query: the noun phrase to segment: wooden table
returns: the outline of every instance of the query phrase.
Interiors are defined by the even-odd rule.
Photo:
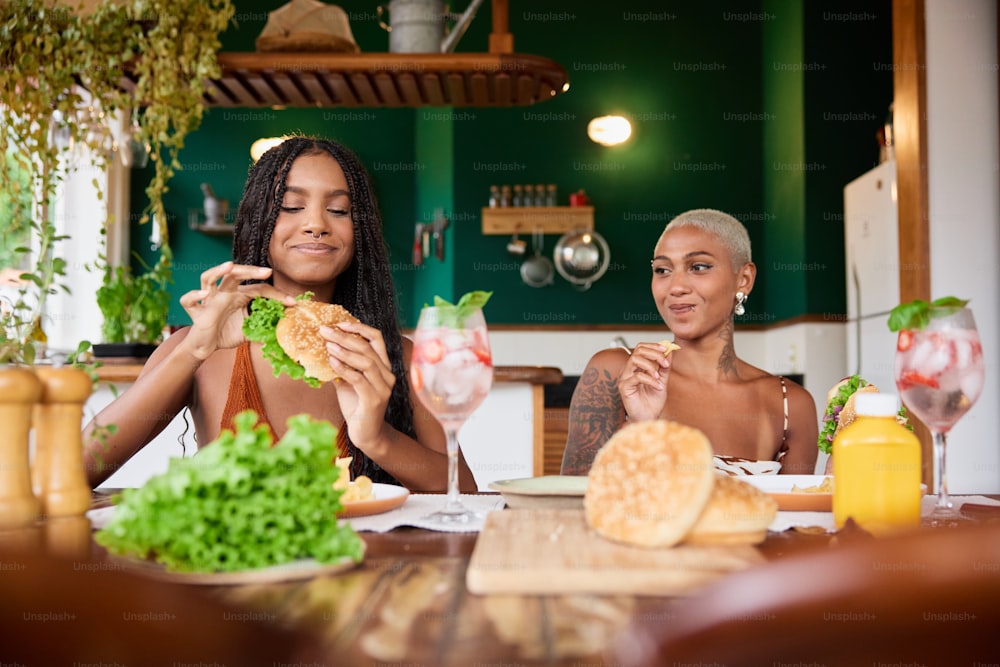
[[[354,570],[334,576],[276,584],[217,587],[203,590],[214,599],[247,612],[249,618],[264,618],[278,624],[302,630],[319,638],[319,654],[331,664],[357,665],[398,663],[426,665],[604,665],[603,649],[631,619],[664,613],[662,606],[670,601],[661,597],[581,595],[474,595],[465,588],[465,573],[477,539],[477,533],[445,533],[412,528],[398,528],[386,533],[360,532],[367,548],[364,562]],[[825,544],[829,537],[790,532],[771,535],[760,548],[768,558],[778,558],[797,550]]]
[[[685,600],[626,595],[473,595],[466,589],[465,574],[478,534],[444,533],[401,527],[387,533],[360,533],[367,546],[366,560],[355,569],[338,575],[285,583],[208,587],[148,582],[132,577],[125,581],[120,568],[110,568],[101,548],[77,537],[64,540],[64,548],[85,550],[41,582],[51,581],[38,595],[42,609],[72,609],[74,624],[21,624],[52,638],[42,651],[67,650],[65,644],[98,631],[126,638],[147,626],[129,622],[129,614],[141,609],[172,616],[168,638],[153,634],[141,641],[159,656],[146,664],[180,664],[192,658],[209,665],[221,655],[203,647],[220,631],[234,636],[219,651],[243,648],[264,660],[262,650],[277,650],[284,659],[271,657],[258,664],[377,665],[381,664],[491,666],[525,665],[592,666],[608,664],[604,649],[631,620],[672,619],[673,608]],[[760,548],[767,559],[781,559],[803,550],[829,547],[831,535],[789,531],[770,535]],[[86,656],[67,653],[50,655],[43,664],[55,664],[67,655],[82,662],[124,660],[103,642],[100,649],[113,652]],[[32,575],[40,561],[32,556],[21,561],[22,576]],[[23,654],[5,655],[15,644],[0,644],[0,660],[18,659]],[[209,638],[185,639],[184,633],[207,631]],[[197,611],[178,613],[171,604],[192,605]],[[0,596],[0,606],[18,603],[16,586],[12,602]],[[0,565],[20,562],[0,555]],[[16,608],[4,612],[21,622]],[[134,593],[135,600],[114,597]],[[175,628],[187,620],[193,628]],[[19,591],[29,599],[37,599],[31,592]],[[256,638],[265,648],[250,647]],[[91,607],[95,599],[107,609]]]

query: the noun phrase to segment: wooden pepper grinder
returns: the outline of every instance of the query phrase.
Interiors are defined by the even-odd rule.
[[[42,525],[45,547],[48,553],[57,558],[78,561],[90,560],[92,553],[92,525],[90,519],[85,516],[49,516]]]
[[[0,423],[3,427],[0,433],[0,530],[29,527],[36,521],[39,515],[40,503],[32,492],[29,456],[29,439],[33,407],[42,395],[42,383],[30,369],[16,367],[0,368]]]
[[[60,517],[84,515],[91,505],[91,492],[84,470],[81,433],[84,403],[92,392],[92,380],[84,371],[71,367],[35,369],[43,386],[42,397],[35,412],[36,452],[36,474],[43,514],[52,517]]]

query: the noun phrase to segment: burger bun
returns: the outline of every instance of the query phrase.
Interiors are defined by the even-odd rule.
[[[278,343],[291,359],[304,367],[306,375],[323,382],[340,379],[330,365],[326,346],[327,340],[318,332],[321,326],[333,327],[342,322],[360,322],[357,318],[340,305],[307,300],[300,300],[294,305],[287,308],[284,315],[277,325],[275,333]]]
[[[587,524],[605,538],[622,543],[649,548],[670,547],[680,542],[692,528],[709,500],[715,480],[711,443],[700,430],[667,420],[631,422],[614,434],[597,454],[588,475],[588,486],[583,500]]]

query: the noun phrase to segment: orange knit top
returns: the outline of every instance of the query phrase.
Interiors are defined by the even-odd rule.
[[[236,348],[234,363],[226,402],[221,419],[221,429],[234,430],[233,418],[244,410],[254,410],[258,416],[258,424],[265,424],[274,434],[274,430],[267,416],[252,365],[249,342],[244,342]],[[346,422],[342,422],[338,429],[336,445],[338,457],[348,457],[349,447]]]

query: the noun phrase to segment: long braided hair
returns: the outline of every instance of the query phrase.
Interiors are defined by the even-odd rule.
[[[269,246],[286,188],[287,176],[295,159],[300,156],[327,153],[337,160],[347,178],[354,236],[354,254],[352,262],[336,280],[332,301],[343,306],[364,323],[381,331],[396,380],[386,410],[385,421],[403,434],[415,437],[408,375],[404,364],[402,338],[397,317],[393,285],[377,200],[368,173],[352,151],[332,141],[313,137],[291,137],[265,153],[251,169],[238,209],[234,227],[233,260],[241,264],[270,267]],[[353,457],[351,475],[366,475],[376,482],[399,484],[392,476],[351,443],[347,437],[348,450]]]

